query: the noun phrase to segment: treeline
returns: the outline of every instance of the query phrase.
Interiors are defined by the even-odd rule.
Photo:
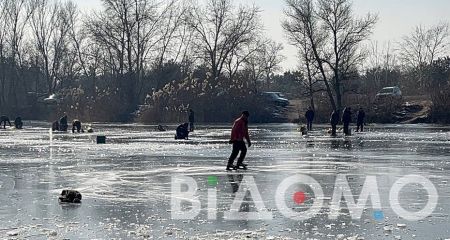
[[[137,0],[104,0],[102,11],[81,13],[72,1],[28,0],[3,0],[0,7],[0,110],[3,114],[28,115],[33,119],[64,113],[88,120],[118,121],[130,119],[132,113],[138,110],[140,105],[155,104],[156,93],[167,92],[175,85],[188,80],[199,82],[199,88],[194,92],[199,96],[224,94],[229,99],[234,99],[229,90],[235,88],[256,94],[258,82],[262,77],[270,77],[280,67],[282,46],[264,36],[258,8],[254,6],[238,6],[227,0],[196,2],[179,0],[161,1]],[[176,106],[157,99],[160,105],[146,106],[152,109],[161,109],[155,114],[164,115],[163,111],[180,111],[192,105],[198,105],[196,96],[191,96],[192,102],[184,102]],[[59,103],[55,108],[42,107],[41,101],[50,96]],[[212,97],[208,102],[213,109],[215,102],[223,102]]]
[[[271,112],[258,96],[261,91],[283,91],[293,98],[307,98],[310,105],[322,112],[325,120],[331,110],[357,104],[370,107],[371,99],[381,87],[397,85],[408,95],[427,95],[433,98],[435,115],[440,119],[447,118],[449,78],[448,25],[444,23],[428,28],[420,27],[397,43],[378,48],[376,43],[368,44],[378,18],[372,14],[361,17],[354,16],[350,0],[286,0],[285,19],[282,25],[289,40],[298,50],[300,68],[280,75],[283,46],[265,36],[259,9],[251,5],[235,5],[232,0],[206,0],[202,1],[176,0],[161,1],[139,0],[104,0],[101,11],[81,12],[73,2],[46,0],[2,0],[0,6],[0,113],[32,119],[50,119],[64,113],[86,121],[122,121],[135,119],[147,122],[166,122],[183,121],[189,108],[195,109],[198,121],[215,122],[229,122],[240,110],[251,109],[258,121],[270,121]]]
[[[386,43],[381,47],[375,42],[370,42],[370,36],[378,19],[377,15],[369,13],[367,15],[358,17],[354,15],[351,0],[286,0],[287,6],[285,13],[286,19],[282,24],[291,44],[297,48],[300,62],[299,75],[302,83],[303,95],[309,97],[311,106],[321,113],[322,120],[326,122],[332,110],[341,110],[346,106],[366,108],[371,113],[375,109],[374,100],[376,93],[384,87],[399,86],[402,90],[404,95],[410,96],[419,95],[418,99],[428,98],[433,101],[431,121],[450,122],[450,106],[449,101],[450,92],[449,31],[449,23],[439,23],[430,27],[419,26],[410,34],[393,43]],[[393,109],[387,109],[383,111],[389,115]],[[389,123],[390,119],[382,119]]]

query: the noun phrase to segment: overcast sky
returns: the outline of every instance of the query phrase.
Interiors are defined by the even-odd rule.
[[[403,35],[407,34],[413,30],[415,26],[420,25],[429,26],[443,21],[450,22],[450,0],[353,0],[355,14],[361,16],[369,12],[378,14],[379,20],[372,36],[372,40],[377,41],[380,46],[389,42],[394,43],[400,39]],[[236,3],[246,3],[251,4],[255,3],[262,11],[262,17],[268,37],[276,41],[283,43],[284,47],[283,53],[286,58],[283,64],[284,70],[295,69],[297,65],[296,52],[295,48],[289,46],[282,29],[281,24],[283,17],[283,11],[285,4],[283,0],[235,0]],[[101,0],[73,0],[84,11],[101,8]]]

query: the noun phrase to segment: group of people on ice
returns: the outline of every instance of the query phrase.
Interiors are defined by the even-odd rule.
[[[58,120],[57,120],[52,123],[52,131],[68,132],[68,119],[67,115],[65,115]],[[80,120],[76,119],[75,118],[72,122],[72,133],[76,133],[74,132],[80,133],[84,133],[84,129],[82,128],[82,124]],[[94,131],[90,128],[89,128],[86,130],[90,133]]]
[[[233,125],[229,142],[232,146],[232,151],[227,163],[226,170],[228,171],[242,169],[247,170],[247,165],[243,163],[247,153],[247,144],[249,148],[252,145],[248,130],[248,121],[250,114],[248,111],[243,111],[240,117],[235,120]],[[343,133],[346,135],[351,135],[350,127],[353,117],[352,109],[347,106],[342,113],[342,119],[338,111],[333,111],[330,118],[331,130],[331,135],[336,137],[337,126],[341,120],[343,124]],[[177,127],[176,132],[175,139],[188,139],[189,133],[194,131],[194,112],[189,109],[189,123],[183,123]],[[315,111],[310,106],[305,114],[307,125],[305,131],[312,131],[312,127],[315,115]],[[365,112],[361,107],[357,113],[357,131],[363,131],[365,122]],[[236,165],[234,163],[237,157],[238,159]]]
[[[7,124],[11,127],[12,125],[8,116],[1,116],[0,119],[0,128],[2,124],[3,126],[3,128],[6,129],[6,124]],[[14,120],[14,125],[16,129],[22,129],[23,127],[23,122],[21,117],[16,117],[15,122]]]
[[[52,131],[68,132],[68,117],[65,115],[58,120],[53,122],[52,125]],[[77,133],[84,132],[81,121],[75,118],[72,122],[72,133],[79,132]],[[5,130],[7,123],[11,128],[12,126],[11,122],[8,116],[1,116],[0,119],[0,128],[2,125]],[[16,129],[22,129],[24,124],[21,117],[16,117],[14,121],[14,125]],[[87,132],[92,132],[92,128],[88,128]]]
[[[337,126],[341,120],[343,124],[343,131],[344,135],[351,135],[350,124],[352,123],[353,115],[351,107],[346,107],[342,113],[342,118],[340,118],[339,111],[332,111],[330,119],[331,128],[331,132],[332,137],[337,135]],[[359,108],[357,115],[357,132],[361,131],[362,132],[364,131],[365,117],[365,112],[363,108]],[[312,126],[314,119],[315,114],[313,108],[309,107],[305,114],[305,118],[307,123],[307,130],[312,132]]]
[[[233,125],[229,142],[232,146],[232,150],[226,169],[228,171],[242,169],[247,170],[247,165],[243,163],[247,153],[247,144],[249,148],[252,145],[248,130],[248,121],[250,114],[248,111],[243,111],[240,117],[235,120]],[[343,133],[346,135],[350,135],[350,124],[352,121],[352,109],[348,107],[344,109],[341,119],[338,111],[333,111],[330,118],[331,130],[331,135],[336,137],[337,126],[341,120],[343,124]],[[194,111],[190,108],[188,119],[189,122],[179,125],[176,130],[175,139],[189,139],[189,133],[194,131],[195,116]],[[65,115],[58,120],[52,123],[52,131],[58,131],[67,132],[68,128],[68,117]],[[305,131],[312,131],[315,113],[312,107],[309,107],[305,114],[307,125]],[[357,131],[364,131],[365,115],[364,109],[360,108],[357,113]],[[84,132],[81,121],[75,118],[72,122],[72,132]],[[2,115],[0,124],[5,128],[7,122],[11,127],[11,124],[8,117]],[[22,120],[19,116],[15,121],[15,125],[19,130],[23,125]],[[159,124],[157,130],[162,131],[166,131],[165,127]],[[237,157],[238,159],[236,165],[233,165]],[[88,132],[92,132],[92,129],[88,129]]]

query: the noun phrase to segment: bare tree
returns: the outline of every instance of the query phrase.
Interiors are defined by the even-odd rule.
[[[300,59],[300,71],[305,77],[300,80],[305,89],[305,93],[309,97],[310,101],[310,105],[314,111],[315,105],[314,94],[324,90],[319,86],[321,86],[320,71],[316,65],[314,59],[314,55],[306,38],[299,47],[300,47],[299,55]]]
[[[132,108],[134,107],[145,93],[143,91],[144,81],[143,77],[144,69],[150,66],[156,62],[156,66],[163,62],[175,37],[175,30],[179,28],[182,17],[180,12],[176,10],[179,5],[177,0],[172,0],[166,4],[162,3],[145,0],[104,0],[105,11],[99,13],[87,20],[85,25],[88,29],[89,33],[92,38],[101,48],[105,56],[105,63],[109,68],[115,77],[117,86],[123,90],[122,94]]]
[[[280,65],[284,58],[281,54],[282,46],[281,44],[277,43],[272,40],[264,38],[260,38],[242,46],[234,51],[226,61],[226,71],[228,80],[232,83],[237,75],[242,71],[245,73],[246,78],[253,89],[253,92],[257,93],[259,83],[263,83],[265,80],[268,85],[271,75],[275,72],[281,69]]]
[[[11,66],[13,66],[13,71],[10,75],[10,81],[8,95],[14,105],[17,105],[18,98],[17,94],[19,88],[25,85],[20,83],[21,79],[18,67],[23,66],[23,59],[22,55],[24,42],[23,42],[26,31],[27,24],[34,9],[33,1],[27,0],[4,0],[2,3],[2,7],[4,24],[5,38],[10,50],[8,56],[11,61]],[[2,85],[2,93],[6,95],[5,85]]]
[[[188,6],[183,1],[177,0],[172,0],[162,7],[161,19],[158,30],[158,36],[159,40],[157,43],[157,50],[158,54],[155,67],[162,72],[164,63],[170,60],[174,62],[180,61],[183,62],[187,56],[186,51],[188,51],[187,45],[188,47],[192,39],[193,31],[189,31],[188,26]],[[156,89],[160,89],[162,87],[162,83],[161,79],[156,79]]]
[[[292,44],[300,48],[306,40],[312,53],[314,60],[319,71],[324,84],[326,88],[326,92],[330,102],[331,107],[335,110],[337,109],[336,103],[331,86],[325,65],[324,47],[326,44],[326,34],[320,26],[320,23],[315,13],[314,0],[287,0],[288,9],[284,12],[287,18],[283,23],[283,27],[287,34]]]
[[[241,69],[245,64],[247,62],[255,56],[257,51],[260,49],[261,45],[260,41],[256,41],[244,45],[239,48],[240,49],[236,49],[232,52],[231,52],[230,56],[227,60],[226,58],[225,70],[227,77],[230,82],[234,82],[233,81]]]
[[[270,40],[268,40],[268,42],[264,45],[262,50],[261,53],[261,59],[263,59],[264,63],[264,71],[266,79],[267,86],[270,86],[271,79],[270,79],[274,72],[281,70],[281,66],[279,65],[283,62],[284,58],[285,57],[281,55],[281,51],[283,50],[283,45],[280,43],[275,42]]]
[[[3,112],[3,106],[5,105],[6,101],[6,97],[7,95],[5,90],[6,88],[6,38],[6,34],[5,11],[4,3],[3,2],[0,6],[0,60],[0,112]]]
[[[317,66],[322,76],[333,109],[342,109],[343,81],[349,69],[355,68],[355,66],[364,56],[359,50],[361,42],[368,38],[377,20],[376,16],[370,14],[360,19],[353,16],[351,2],[348,0],[287,0],[288,8],[286,12],[288,19],[284,22],[283,26],[292,42],[297,45],[307,40],[312,51]],[[330,70],[331,74],[327,71]]]
[[[424,26],[417,26],[411,34],[403,37],[402,41],[398,44],[399,56],[401,60],[405,65],[407,67],[414,68],[430,64],[439,57],[440,57],[448,51],[449,23],[441,23],[426,29]]]
[[[343,77],[348,71],[350,69],[354,68],[364,57],[358,50],[362,41],[368,39],[377,20],[377,16],[369,14],[367,14],[364,18],[358,19],[353,16],[352,9],[352,3],[348,0],[319,0],[319,10],[318,17],[323,21],[325,29],[327,30],[330,38],[329,42],[331,49],[330,53],[331,57],[329,61],[327,60],[326,62],[333,72],[333,84],[336,97],[337,107],[338,109],[342,109],[342,101],[343,87],[342,85]]]
[[[33,12],[31,25],[35,39],[35,43],[39,58],[42,60],[42,69],[45,74],[47,85],[47,90],[49,95],[54,93],[58,84],[62,84],[62,71],[65,58],[69,57],[68,44],[68,39],[70,28],[69,10],[74,7],[70,2],[63,4],[59,2],[52,3],[47,0],[37,0],[34,13]]]
[[[384,87],[395,84],[398,84],[395,79],[392,78],[391,74],[394,70],[398,68],[397,55],[392,46],[391,42],[385,42],[381,45],[376,41],[372,41],[367,48],[368,56],[365,62],[364,71],[366,72],[367,82],[364,83],[365,87],[365,92],[373,94],[381,88]]]
[[[191,22],[191,26],[197,34],[195,42],[198,56],[204,60],[210,67],[213,79],[217,80],[221,75],[229,58],[245,45],[256,39],[260,33],[259,10],[256,6],[248,7],[241,6],[236,9],[233,5],[231,0],[208,0],[205,7],[199,7],[192,10],[190,18]]]

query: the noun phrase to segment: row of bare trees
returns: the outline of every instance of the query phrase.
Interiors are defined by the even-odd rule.
[[[311,89],[310,97],[313,98],[313,86],[318,79],[324,87],[329,99],[331,107],[335,110],[343,108],[343,83],[351,72],[357,70],[359,64],[365,56],[360,48],[363,41],[368,39],[374,26],[377,21],[377,16],[368,13],[365,17],[359,18],[355,17],[352,11],[352,1],[344,0],[285,0],[288,6],[285,12],[287,19],[283,22],[283,26],[292,44],[297,45],[301,56],[302,64],[306,68],[307,84]]]
[[[352,11],[352,2],[348,0],[286,0],[285,20],[282,24],[291,44],[298,48],[300,63],[300,71],[303,76],[301,80],[313,108],[315,104],[314,97],[318,92],[325,93],[333,110],[342,109],[345,103],[344,94],[351,92],[358,92],[368,94],[374,94],[383,87],[395,85],[400,85],[409,94],[430,94],[427,90],[430,86],[429,78],[427,72],[437,59],[450,55],[449,24],[444,22],[429,27],[419,26],[415,28],[413,32],[394,43],[389,42],[380,47],[377,42],[369,42],[371,33],[377,21],[377,16],[369,13],[362,17],[356,17]]]
[[[160,1],[144,0],[102,0],[103,9],[99,11],[81,13],[73,2],[60,0],[2,0],[0,7],[0,108],[2,112],[20,109],[26,105],[27,92],[41,93],[47,96],[64,92],[69,89],[78,89],[92,105],[98,99],[106,97],[119,99],[125,112],[132,112],[150,94],[163,88],[168,82],[180,80],[169,76],[187,77],[201,67],[208,72],[210,88],[222,85],[223,90],[234,81],[244,81],[243,76],[251,76],[255,92],[261,80],[267,80],[277,71],[282,60],[280,54],[282,46],[264,36],[262,23],[259,16],[260,10],[254,6],[235,6],[232,0],[207,0],[203,1],[179,0]],[[181,74],[167,74],[168,71],[175,71]]]
[[[398,42],[389,42],[382,44],[372,41],[368,47],[369,56],[364,67],[366,71],[364,80],[368,92],[370,88],[374,92],[381,87],[392,85],[399,85],[403,88],[404,92],[410,95],[430,95],[430,83],[427,72],[434,63],[440,59],[450,56],[450,31],[448,23],[442,22],[428,27],[418,26],[410,33],[404,36]]]

